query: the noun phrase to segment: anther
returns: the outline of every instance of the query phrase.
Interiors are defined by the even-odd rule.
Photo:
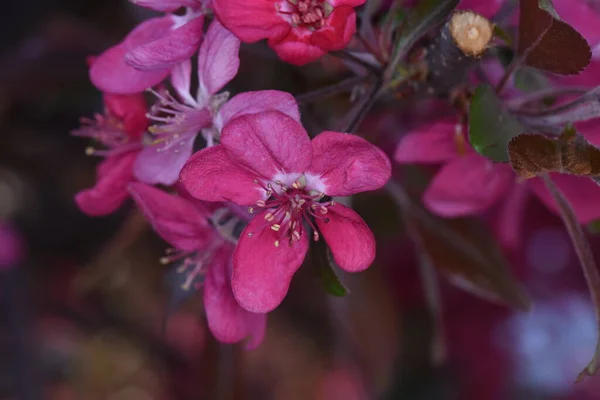
[[[89,156],[93,155],[96,150],[92,147],[90,146],[85,149],[85,154]]]
[[[264,216],[264,219],[270,222],[272,222],[275,218],[273,214],[273,213],[270,212],[268,213]]]
[[[272,226],[271,224],[271,229],[274,231],[279,231],[281,226],[278,224],[273,224]]]
[[[253,207],[249,207],[248,210],[248,211],[251,215],[254,211],[254,208]]]
[[[266,202],[263,200],[258,200],[256,203],[256,205],[262,208],[266,206]]]
[[[274,245],[276,246],[274,247],[278,247],[280,244],[279,240],[275,240]]]
[[[313,234],[313,239],[315,242],[319,240],[319,233],[316,231],[314,231]]]
[[[301,237],[299,232],[295,230],[294,232],[293,230],[292,236],[292,240],[297,241],[299,241]]]

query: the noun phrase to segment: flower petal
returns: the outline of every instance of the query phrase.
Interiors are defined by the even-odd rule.
[[[339,203],[335,203],[334,205],[329,207],[326,215],[327,219],[316,219],[317,226],[330,248],[334,259],[339,266],[343,269],[350,272],[358,272],[367,269],[373,262],[375,257],[376,247],[375,239],[373,234],[362,218],[353,210]]]
[[[252,348],[257,347],[263,339],[266,326],[266,314],[252,313],[242,308],[234,298],[231,286],[229,265],[233,251],[232,245],[225,245],[216,253],[208,270],[204,284],[204,305],[209,328],[217,340],[224,343],[236,343],[248,337],[251,338],[249,344]]]
[[[169,32],[173,23],[172,19],[168,17],[160,17],[147,20],[138,25],[121,43],[109,49],[94,59],[89,72],[92,83],[100,90],[108,93],[127,94],[140,92],[159,83],[169,75],[169,69],[163,69],[146,72],[140,71],[126,64],[124,58],[126,53],[139,46],[154,40]]]
[[[138,70],[145,71],[163,70],[171,67],[191,57],[198,49],[202,40],[203,26],[203,15],[192,19],[183,25],[165,34],[155,40],[139,46],[128,52],[125,56],[125,63]]]
[[[319,47],[325,51],[342,50],[347,46],[355,32],[356,28],[356,15],[352,7],[343,5],[335,8],[326,20],[326,25],[322,28],[310,35],[310,43]]]
[[[196,107],[197,103],[193,96],[190,94],[191,86],[192,72],[191,74],[192,63],[190,59],[186,59],[185,61],[174,66],[171,72],[171,83],[181,100],[190,107]]]
[[[311,162],[312,154],[310,139],[301,124],[288,115],[276,110],[270,110],[264,112],[239,116],[229,121],[222,131],[221,142],[233,159],[238,160],[267,179],[271,179],[280,172],[288,173],[299,172],[304,172]]]
[[[509,190],[507,195],[500,205],[496,221],[496,228],[499,239],[503,246],[509,249],[517,249],[523,244],[523,222],[525,215],[525,207],[529,198],[529,190],[526,184],[516,182]]]
[[[423,197],[423,203],[430,211],[443,217],[456,217],[477,214],[486,210],[499,200],[514,178],[514,174],[508,166],[494,163],[480,155],[474,154],[465,157],[461,157],[444,165],[431,182]]]
[[[116,117],[124,123],[124,129],[132,139],[140,139],[142,135],[146,130],[148,126],[148,119],[146,115],[147,111],[147,104],[142,94],[138,93],[131,95],[118,95],[105,93],[103,97],[105,105],[111,115]]]
[[[133,164],[138,153],[137,151],[133,151],[109,157],[99,164],[97,170],[97,180],[95,186],[89,189],[83,190],[76,194],[75,200],[81,211],[91,216],[102,216],[110,214],[119,208],[128,196],[127,189],[127,185],[133,180]]]
[[[254,181],[256,177],[231,160],[223,146],[217,145],[197,152],[190,158],[181,171],[180,178],[186,190],[196,198],[207,201],[229,201],[241,205],[252,205],[264,197],[264,192]]]
[[[233,265],[232,286],[234,295],[239,304],[246,310],[257,313],[265,313],[273,310],[279,305],[287,293],[292,277],[303,262],[308,246],[308,239],[304,232],[299,240],[291,243],[269,227],[263,216],[269,211],[265,211],[253,218],[242,233],[234,253]],[[279,246],[274,244],[279,239]]]
[[[299,35],[295,30],[291,30],[286,37],[269,40],[268,44],[276,53],[280,59],[290,64],[300,66],[309,63],[318,59],[327,53],[325,50],[310,41],[309,36],[303,35]]]
[[[225,28],[215,19],[211,24],[204,40],[200,48],[198,60],[198,75],[200,79],[200,90],[202,94],[202,98],[208,98],[222,89],[237,74],[240,62],[239,57],[240,40],[230,31]]]
[[[264,111],[271,110],[277,110],[287,115],[300,123],[300,114],[297,102],[291,94],[286,92],[274,90],[263,90],[261,91],[254,91],[241,93],[235,96],[225,103],[219,110],[214,120],[214,124],[217,128],[220,131],[229,120],[241,115],[258,113]]]
[[[212,3],[214,10],[220,22],[244,42],[250,43],[267,38],[280,38],[286,35],[291,29],[291,25],[287,22],[283,20],[276,10],[277,0],[213,0]]]
[[[457,158],[459,155],[457,143],[455,137],[457,130],[460,126],[454,121],[446,119],[429,124],[423,125],[403,136],[399,143],[394,156],[396,162],[404,164],[417,163],[443,163]],[[458,134],[463,135],[459,130]]]
[[[586,224],[600,217],[600,186],[587,177],[552,173],[551,176],[554,182],[568,200],[575,212],[580,223]],[[529,186],[543,203],[551,210],[559,215],[559,211],[551,194],[549,193],[542,180],[537,177],[527,181]]]
[[[213,237],[215,233],[207,220],[208,216],[201,207],[196,207],[193,202],[177,196],[169,194],[159,189],[143,183],[131,183],[128,187],[129,193],[152,225],[157,234],[177,249],[189,251],[202,249]]]
[[[166,12],[170,12],[175,11],[182,7],[190,7],[192,8],[197,7],[203,2],[200,0],[130,0],[136,5],[151,9],[157,11]]]
[[[312,140],[313,154],[312,164],[308,170],[309,173],[320,177],[325,186],[324,192],[330,196],[344,196],[360,192],[379,189],[387,182],[391,175],[391,165],[387,156],[376,146],[359,137],[354,135],[328,131],[320,134]]]
[[[161,143],[149,146],[143,149],[137,159],[134,166],[134,175],[140,181],[150,184],[163,184],[169,186],[173,185],[179,178],[180,171],[192,154],[196,133],[181,135],[178,139],[169,141],[167,144]]]

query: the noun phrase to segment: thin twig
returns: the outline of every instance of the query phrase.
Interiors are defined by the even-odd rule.
[[[344,50],[340,51],[330,52],[329,54],[339,58],[345,60],[349,61],[357,65],[365,68],[371,73],[377,76],[381,73],[380,69],[364,60],[347,51]]]
[[[363,75],[359,76],[355,76],[346,79],[334,84],[322,88],[298,95],[295,98],[298,103],[307,103],[324,99],[344,91],[350,90],[359,84],[368,81],[371,77],[371,75]]]
[[[378,81],[373,84],[366,96],[352,107],[347,117],[339,130],[341,132],[354,133],[368,112],[372,107],[378,97],[379,90],[382,82]]]
[[[600,278],[591,248],[579,223],[573,209],[568,201],[555,184],[547,173],[542,173],[541,177],[559,208],[562,220],[569,234],[582,268],[595,309],[598,334],[600,335]],[[596,354],[585,369],[578,375],[577,380],[581,379],[586,375],[593,375],[600,367],[600,359],[597,357],[600,350],[600,337],[597,343]]]

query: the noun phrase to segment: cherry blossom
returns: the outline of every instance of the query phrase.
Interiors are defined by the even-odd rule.
[[[273,48],[281,59],[292,64],[301,65],[316,60],[328,52],[345,48],[350,41],[356,29],[356,16],[353,8],[364,3],[365,0],[281,0],[277,1],[269,0],[213,0],[213,7],[220,21],[243,41],[252,43],[262,39],[268,39],[269,46]]]
[[[72,135],[92,138],[106,148],[101,150],[91,147],[86,148],[86,154],[107,157],[98,165],[96,184],[92,188],[83,190],[75,196],[75,200],[80,209],[88,215],[97,216],[107,215],[118,209],[128,196],[127,186],[133,179],[133,167],[135,160],[142,148],[141,138],[148,125],[146,102],[141,94],[131,95],[118,95],[104,94],[105,111],[104,115],[97,114],[94,119],[82,118],[82,127],[72,132]]]
[[[246,347],[253,348],[259,345],[264,335],[267,315],[252,313],[241,308],[233,297],[230,278],[231,270],[231,260],[236,240],[232,232],[239,219],[232,214],[226,206],[221,204],[219,208],[212,212],[197,201],[193,201],[182,196],[171,195],[151,186],[141,183],[131,183],[128,190],[137,204],[143,211],[157,233],[174,248],[162,262],[178,261],[177,269],[187,275],[181,290],[196,290],[203,286],[204,305],[209,328],[218,340],[225,343],[235,343],[250,337]]]
[[[182,183],[194,198],[209,201],[227,201],[250,206],[250,211],[258,213],[250,222],[242,234],[234,254],[232,284],[234,295],[242,307],[252,312],[267,312],[277,307],[286,295],[292,276],[300,266],[308,249],[308,230],[304,223],[311,227],[314,240],[318,240],[321,234],[329,245],[335,260],[342,269],[351,272],[361,271],[369,267],[375,256],[375,243],[373,235],[361,217],[351,209],[332,200],[331,196],[345,196],[382,187],[392,174],[388,157],[381,150],[359,137],[337,132],[323,132],[311,141],[303,127],[294,119],[278,111],[273,110],[255,114],[239,116],[229,121],[223,128],[220,145],[205,149],[193,155],[181,172]]]

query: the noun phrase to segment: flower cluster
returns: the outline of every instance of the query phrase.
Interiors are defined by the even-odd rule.
[[[72,134],[97,141],[86,153],[106,158],[98,165],[96,185],[75,195],[79,209],[92,216],[110,215],[131,197],[158,235],[172,246],[160,262],[171,265],[172,289],[182,298],[201,290],[208,327],[219,341],[230,343],[247,340],[247,348],[257,347],[265,334],[266,316],[284,301],[294,276],[311,250],[320,255],[334,289],[345,289],[335,274],[337,269],[352,273],[367,270],[376,258],[376,236],[351,205],[353,195],[385,188],[403,215],[404,231],[424,260],[449,276],[451,282],[484,297],[527,309],[530,300],[508,269],[500,250],[471,223],[477,216],[495,227],[495,236],[507,251],[521,246],[526,201],[537,201],[564,219],[580,249],[588,248],[579,225],[600,220],[600,137],[598,133],[599,101],[596,85],[600,55],[599,15],[589,3],[521,1],[518,14],[507,2],[462,0],[455,12],[450,1],[420,5],[357,0],[131,0],[138,5],[166,14],[140,23],[120,43],[89,60],[91,82],[104,94],[104,113],[84,121]],[[344,61],[335,65],[357,75],[300,96],[269,88],[232,94],[247,44],[264,40],[280,60],[296,67],[332,56]],[[331,111],[327,122],[312,120],[298,105],[349,91],[347,114],[338,117]],[[417,164],[419,186],[409,180],[390,182],[392,167],[387,153],[400,165]],[[368,113],[376,105],[385,105],[382,120],[398,122],[397,116],[406,112],[410,130],[398,123],[385,126]],[[582,260],[591,283],[600,281],[592,260]],[[388,153],[373,143],[386,144]],[[423,189],[414,196],[412,185]]]
[[[170,274],[178,277],[175,289],[180,295],[202,290],[208,326],[218,340],[228,343],[246,340],[249,348],[259,345],[265,332],[266,314],[282,302],[294,273],[302,264],[311,240],[326,240],[340,268],[354,273],[369,268],[375,257],[375,238],[359,214],[333,198],[381,188],[391,176],[390,160],[380,149],[356,135],[327,131],[311,139],[301,123],[298,104],[291,94],[274,90],[248,91],[231,96],[224,88],[238,73],[240,42],[258,40],[257,29],[247,25],[248,20],[264,25],[266,21],[242,16],[268,7],[278,20],[277,35],[265,35],[281,57],[297,64],[311,61],[331,50],[344,48],[355,30],[353,4],[331,4],[319,0],[277,3],[256,1],[249,4],[221,1],[212,3],[196,0],[162,1],[136,1],[137,4],[168,14],[142,22],[121,43],[90,59],[90,79],[104,94],[105,113],[82,121],[82,126],[72,134],[93,139],[97,144],[87,149],[87,154],[106,157],[98,166],[96,185],[75,195],[80,210],[92,216],[110,215],[131,196],[159,236],[171,245],[161,262],[172,265]],[[216,15],[204,33],[204,23],[214,10]],[[184,6],[184,13],[173,13]]]

